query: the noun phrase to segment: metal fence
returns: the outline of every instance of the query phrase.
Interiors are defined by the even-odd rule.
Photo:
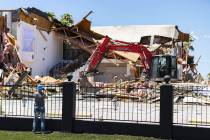
[[[160,96],[158,88],[145,88],[140,85],[136,84],[128,85],[130,84],[123,85],[119,84],[107,85],[95,85],[93,86],[84,86],[79,89],[76,95],[76,119],[82,120],[97,121],[125,122],[136,123],[159,123],[160,104],[159,97]]]
[[[33,117],[34,115],[34,99],[33,94],[37,91],[35,86],[27,85],[16,86],[12,85],[2,85],[4,86],[0,86],[0,116],[9,117],[22,117],[20,118],[27,117]],[[46,115],[45,113],[46,118],[59,118],[59,120],[62,116],[62,95],[61,86],[57,85],[45,85],[45,90],[44,92],[47,96],[45,100],[45,109]],[[14,89],[14,93],[10,91]]]
[[[210,89],[206,86],[176,86],[175,85],[173,94],[174,98],[174,108],[173,121],[175,125],[188,125],[198,127],[210,127]]]
[[[159,124],[160,120],[160,92],[159,87],[147,88],[144,87],[139,84],[123,84],[101,85],[96,84],[87,86],[77,87],[76,98],[76,120],[98,121],[121,122],[136,123]],[[173,124],[175,125],[199,127],[210,127],[210,89],[206,86],[197,86],[175,85],[173,92]],[[36,91],[36,87],[29,85],[25,85],[17,86],[11,96],[8,94],[14,86],[10,85],[0,86],[0,116],[5,117],[34,117],[34,100],[33,95]],[[45,101],[46,118],[55,118],[62,119],[62,106],[63,96],[60,85],[45,85],[46,88],[45,93],[47,97]]]

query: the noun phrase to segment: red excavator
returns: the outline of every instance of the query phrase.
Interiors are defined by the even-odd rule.
[[[113,58],[112,53],[110,52],[117,51],[131,52],[139,54],[139,58],[140,60],[139,62],[143,70],[142,71],[146,73],[147,77],[156,81],[161,80],[162,82],[162,78],[166,75],[170,75],[171,78],[176,79],[177,79],[177,71],[176,56],[166,55],[153,55],[144,45],[133,43],[125,42],[117,40],[111,40],[107,35],[103,40],[98,46],[92,54],[88,60],[84,75],[91,72],[95,72],[97,67],[104,57],[109,58]]]

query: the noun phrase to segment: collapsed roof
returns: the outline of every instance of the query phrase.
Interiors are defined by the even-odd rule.
[[[65,41],[71,44],[75,47],[78,47],[91,54],[97,45],[97,40],[101,40],[104,36],[95,32],[90,29],[91,27],[91,22],[85,18],[88,16],[86,16],[78,23],[70,27],[62,24],[61,22],[56,19],[51,19],[46,12],[43,12],[38,9],[34,8],[30,8],[24,9],[25,8],[20,8],[20,9],[13,11],[13,23],[14,21],[18,21],[20,20],[32,25],[36,25],[38,29],[43,30],[47,32],[55,31],[57,34],[62,36]]]

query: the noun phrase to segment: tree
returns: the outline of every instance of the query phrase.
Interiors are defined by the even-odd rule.
[[[51,20],[55,19],[56,17],[54,12],[47,12],[48,16],[50,19]]]
[[[62,24],[66,25],[67,26],[71,26],[73,23],[72,15],[71,15],[67,13],[66,13],[61,16],[61,20],[60,20]]]

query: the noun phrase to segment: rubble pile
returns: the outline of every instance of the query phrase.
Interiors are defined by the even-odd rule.
[[[115,83],[104,83],[98,82],[83,86],[81,86],[79,92],[82,96],[82,98],[86,99],[87,98],[98,98],[100,101],[100,98],[109,98],[112,100],[123,101],[130,100],[138,102],[147,103],[159,103],[160,99],[160,87],[163,83],[157,83],[150,81],[129,81],[121,82],[123,81],[119,81]],[[197,83],[171,83],[174,87],[174,94],[173,92],[174,98],[173,97],[174,103],[183,105],[184,104],[190,104],[209,105],[210,103],[210,89],[208,86]]]
[[[0,54],[1,58],[0,63],[2,71],[3,70],[1,74],[3,75],[2,80],[1,78],[1,83],[6,84],[11,84],[17,82],[20,77],[22,76],[22,79],[23,80],[16,84],[22,84],[20,83],[24,80],[23,79],[26,79],[27,83],[29,81],[33,83],[35,82],[33,80],[29,75],[30,70],[22,63],[21,62],[17,52],[18,47],[17,46],[15,38],[10,34],[5,32],[1,32],[1,39],[2,39],[1,43]],[[28,74],[24,74],[25,71]]]

